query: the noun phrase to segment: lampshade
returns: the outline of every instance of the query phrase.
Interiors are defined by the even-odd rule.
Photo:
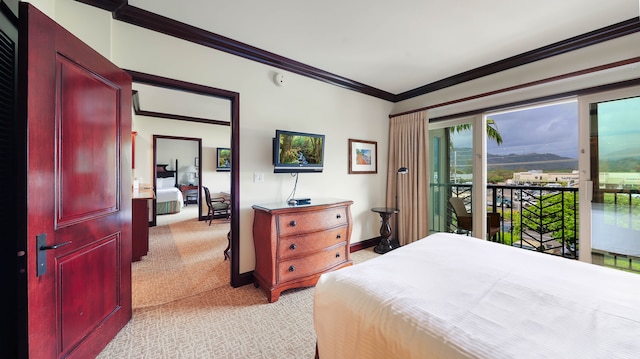
[[[194,166],[192,165],[188,167],[186,171],[186,172],[190,173],[195,172],[197,172],[197,168]]]

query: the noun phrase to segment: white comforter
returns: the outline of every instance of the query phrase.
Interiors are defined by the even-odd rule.
[[[182,208],[183,200],[183,194],[178,188],[174,187],[168,188],[158,188],[156,191],[156,200],[158,203],[165,202],[178,201],[181,205]]]
[[[453,234],[438,233],[361,264],[322,275],[315,288],[314,323],[317,335],[320,359],[357,358],[629,358],[640,358],[640,275],[620,271]]]

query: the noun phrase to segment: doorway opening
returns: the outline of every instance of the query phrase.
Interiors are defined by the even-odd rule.
[[[153,135],[153,154],[154,178],[156,192],[153,208],[153,225],[157,224],[158,215],[175,216],[185,212],[189,205],[196,208],[195,214],[199,221],[203,221],[202,180],[202,169],[198,160],[202,157],[202,139],[159,135]]]
[[[138,83],[197,94],[219,99],[227,99],[229,102],[231,117],[229,125],[231,129],[230,134],[231,162],[230,180],[231,222],[231,231],[230,235],[231,247],[231,277],[230,282],[233,287],[238,287],[253,283],[253,277],[251,272],[241,274],[239,270],[239,200],[240,196],[239,175],[239,171],[234,169],[240,169],[239,139],[240,135],[239,101],[240,95],[234,92],[182,81],[148,74],[130,70],[124,70],[130,74],[134,83]],[[216,124],[220,124],[215,120],[199,119],[198,122]],[[175,119],[184,120],[182,116],[176,116]]]

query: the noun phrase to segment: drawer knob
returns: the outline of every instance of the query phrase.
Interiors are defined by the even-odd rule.
[[[294,250],[298,247],[297,246],[294,242],[294,244],[291,244],[289,248],[292,250]]]
[[[339,239],[341,239],[341,234],[337,234],[336,238]]]
[[[294,272],[295,270],[295,266],[293,265],[292,264],[289,268],[289,272]]]
[[[340,257],[340,253],[338,252],[337,251],[335,257],[338,258]]]
[[[341,217],[341,214],[337,214],[336,217],[338,219],[342,218]]]
[[[291,221],[290,222],[290,226],[295,227],[297,223],[295,222],[297,221],[293,220]]]

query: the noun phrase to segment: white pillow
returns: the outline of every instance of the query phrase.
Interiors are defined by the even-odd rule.
[[[175,181],[173,177],[168,177],[166,178],[157,178],[157,185],[158,189],[161,189],[170,188],[174,187]]]

